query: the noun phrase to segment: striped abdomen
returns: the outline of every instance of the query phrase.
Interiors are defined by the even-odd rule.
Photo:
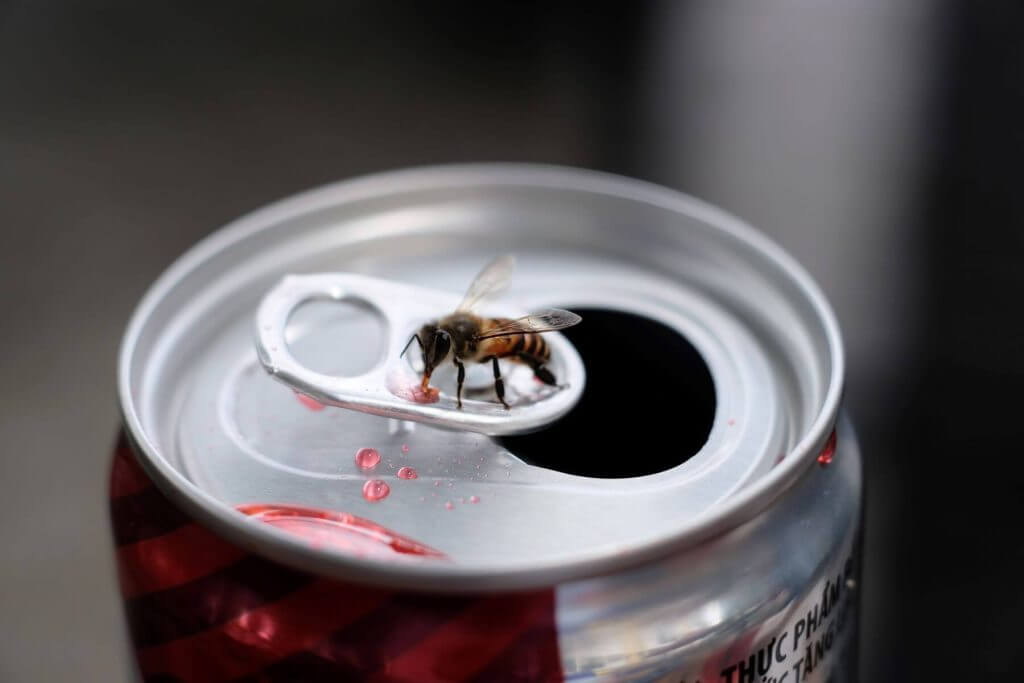
[[[500,358],[516,359],[520,356],[525,356],[544,363],[549,360],[551,355],[549,346],[540,333],[525,333],[521,334],[507,335],[481,340],[478,345],[477,358],[484,359],[493,356]],[[509,323],[508,319],[492,319],[487,321],[490,325],[488,327]]]

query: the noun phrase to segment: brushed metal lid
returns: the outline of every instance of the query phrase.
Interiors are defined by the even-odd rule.
[[[184,254],[148,291],[129,324],[120,353],[119,387],[124,419],[146,469],[162,489],[200,521],[250,550],[327,575],[381,584],[451,590],[512,588],[548,584],[627,566],[681,549],[754,515],[794,481],[822,448],[837,416],[843,378],[843,352],[836,322],[823,296],[806,273],[775,245],[738,220],[689,197],[647,183],[586,171],[527,165],[470,165],[398,171],[331,185],[269,206],[229,225]],[[698,348],[713,377],[717,406],[708,439],[699,452],[670,470],[628,479],[594,479],[528,465],[489,437],[311,404],[268,376],[253,349],[253,318],[262,296],[286,274],[348,272],[459,294],[484,262],[507,251],[516,253],[520,265],[506,298],[518,309],[601,307],[642,314],[676,330]],[[238,513],[236,506],[269,502],[349,512],[440,551],[450,559],[394,562],[320,547]],[[357,374],[379,360],[387,330],[374,310],[325,302],[298,309],[286,334],[291,352],[327,375]],[[591,430],[659,430],[670,445],[676,424],[593,424]],[[355,455],[362,448],[377,449],[382,461],[368,472],[357,465]],[[373,503],[363,495],[367,480],[383,480],[391,493]],[[477,366],[468,381],[486,383],[487,369]],[[401,466],[416,469],[415,480],[396,477]],[[608,397],[610,401],[644,402],[644,395]]]

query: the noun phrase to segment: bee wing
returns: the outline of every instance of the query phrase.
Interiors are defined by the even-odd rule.
[[[489,329],[483,334],[476,337],[477,340],[509,335],[538,333],[563,329],[573,326],[582,320],[581,316],[563,309],[547,309],[547,310],[503,323]]]
[[[506,255],[497,258],[490,262],[476,277],[470,285],[464,299],[456,310],[460,312],[469,312],[481,302],[485,297],[492,296],[500,292],[506,285],[515,267],[515,258],[511,255]]]

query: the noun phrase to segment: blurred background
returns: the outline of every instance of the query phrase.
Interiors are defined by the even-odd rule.
[[[368,172],[440,161],[519,160],[586,166],[652,180],[706,199],[760,227],[792,252],[822,284],[838,312],[849,350],[848,405],[859,427],[866,456],[868,506],[861,651],[863,681],[1020,680],[1024,561],[1021,480],[1014,465],[1021,451],[1024,205],[1020,171],[1024,148],[1024,5],[1013,2],[972,3],[914,0],[802,0],[623,3],[599,12],[594,5],[549,3],[335,3],[48,2],[0,0],[0,445],[0,681],[128,680],[132,672],[115,584],[105,496],[107,466],[118,423],[114,370],[119,337],[134,305],[151,281],[192,243],[243,212],[311,186]]]

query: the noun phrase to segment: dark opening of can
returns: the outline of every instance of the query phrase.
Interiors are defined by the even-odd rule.
[[[707,440],[713,421],[717,399],[711,374],[702,356],[686,338],[662,323],[640,315],[618,311],[574,308],[584,318],[582,323],[564,332],[582,356],[587,372],[586,388],[580,401],[570,413],[540,432],[497,439],[505,448],[532,465],[583,476],[607,478],[636,477],[672,469],[696,454]]]

